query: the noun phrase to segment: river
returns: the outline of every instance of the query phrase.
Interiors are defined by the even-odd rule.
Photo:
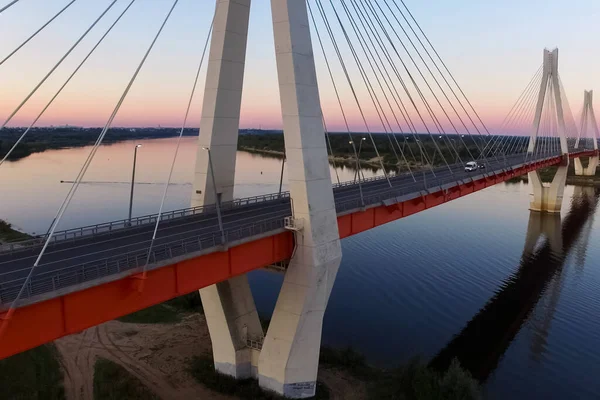
[[[594,372],[600,364],[600,265],[600,225],[594,215],[596,208],[594,189],[566,187],[562,220],[530,213],[528,209],[529,191],[525,183],[505,183],[344,240],[342,244],[344,256],[325,317],[322,342],[336,347],[351,346],[365,354],[372,364],[389,367],[403,363],[415,357],[442,363],[458,356],[482,383],[486,399],[566,398],[595,399],[600,397],[600,382]],[[29,233],[45,233],[70,186],[66,181],[74,179],[89,150],[85,147],[42,152],[0,167],[0,217]],[[58,229],[127,217],[134,142],[122,142],[101,148]],[[142,215],[157,212],[175,145],[175,139],[142,140],[138,158],[133,214]],[[240,197],[276,192],[279,187],[281,160],[240,152],[237,159],[235,196]],[[189,204],[195,152],[195,138],[184,138],[166,204],[167,209],[185,208]],[[262,270],[250,273],[250,280],[260,314],[271,315],[283,275]],[[332,177],[345,181],[353,179],[354,171],[342,168],[332,169]],[[545,235],[536,242],[535,227],[545,227]],[[365,171],[366,177],[373,176],[373,171]]]

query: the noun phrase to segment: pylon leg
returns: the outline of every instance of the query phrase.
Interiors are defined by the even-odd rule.
[[[315,395],[323,317],[341,260],[341,250],[317,83],[306,2],[302,0],[271,0],[286,150],[288,160],[290,188],[294,217],[301,229],[297,234],[296,251],[286,273],[259,359],[259,384],[264,388],[292,398],[302,398],[311,397]]]
[[[589,157],[588,166],[584,167],[580,158],[576,158],[574,161],[575,171],[576,176],[595,176],[596,172],[599,162],[599,156],[593,156]]]
[[[248,339],[258,341],[262,340],[263,333],[246,274],[199,290],[211,338],[215,368],[219,372],[240,379],[245,379],[257,376],[258,360],[258,350],[247,347]]]
[[[566,178],[568,170],[568,166],[559,166],[551,184],[546,184],[542,182],[538,171],[535,171],[528,174],[528,178],[530,183],[531,191],[530,210],[535,211],[553,213],[560,213],[562,205],[564,193],[564,189],[566,185]]]
[[[580,158],[576,158],[575,160],[574,158],[574,163],[575,175],[578,176],[583,176],[584,174],[584,168]]]
[[[200,206],[233,199],[237,146],[250,8],[251,0],[218,0],[212,35],[199,136],[191,206]],[[258,356],[257,351],[247,348],[247,339],[260,339],[263,334],[246,275],[199,290],[201,297],[212,343],[215,368],[220,372],[241,379],[256,376]]]

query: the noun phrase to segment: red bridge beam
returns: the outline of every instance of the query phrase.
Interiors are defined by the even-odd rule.
[[[226,251],[214,253],[177,263],[148,272],[142,291],[138,290],[139,280],[129,277],[19,308],[15,312],[10,319],[0,318],[4,333],[0,339],[0,360],[7,357],[117,318],[228,279],[290,258],[293,251],[293,234],[286,232],[230,248]],[[562,163],[561,156],[550,160],[536,163],[507,172],[465,183],[445,191],[439,191],[390,206],[378,206],[338,217],[338,227],[341,239],[431,208],[535,170]]]
[[[5,358],[64,336],[69,335],[182,295],[190,293],[196,290],[267,265],[290,258],[293,250],[293,234],[286,232],[237,246],[223,252],[213,253],[170,265],[159,269],[149,271],[142,292],[137,290],[139,281],[131,277],[103,284],[84,290],[19,308],[15,312],[10,319],[3,320],[2,324],[7,324],[0,342],[0,359]]]

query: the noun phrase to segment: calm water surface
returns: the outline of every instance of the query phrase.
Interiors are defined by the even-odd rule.
[[[342,242],[344,256],[324,321],[323,342],[335,346],[352,346],[366,354],[371,362],[383,366],[393,366],[418,356],[442,365],[457,356],[483,384],[486,397],[492,399],[567,398],[600,399],[600,383],[597,372],[600,366],[600,265],[600,226],[595,218],[596,204],[594,190],[567,187],[561,218],[541,217],[528,211],[528,187],[523,183],[500,185],[347,239]],[[0,217],[29,232],[45,232],[69,188],[62,180],[73,180],[89,151],[89,147],[39,153],[0,168]],[[127,217],[134,141],[104,146],[99,152],[60,227],[65,228]],[[175,140],[144,140],[138,155],[134,210],[135,216],[157,212]],[[282,161],[239,152],[235,192],[238,197],[277,192]],[[189,203],[195,151],[195,139],[185,138],[167,201],[167,209],[185,208]],[[256,271],[249,276],[259,311],[268,316],[274,307],[282,276],[272,272]],[[340,180],[352,180],[354,171],[339,168]],[[535,233],[541,226],[545,233],[538,239]]]

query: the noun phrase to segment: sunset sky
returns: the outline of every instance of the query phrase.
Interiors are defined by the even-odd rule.
[[[407,4],[487,124],[493,129],[497,127],[541,64],[543,47],[560,48],[560,73],[574,113],[578,114],[582,104],[584,89],[596,89],[600,94],[600,54],[598,50],[600,4],[599,0],[514,0],[492,1],[470,0],[406,0]],[[180,126],[198,62],[212,16],[214,0],[181,0],[112,126]],[[37,125],[60,125],[103,126],[171,5],[172,0],[138,0]],[[0,118],[3,122],[39,81],[109,4],[110,0],[77,0],[69,9],[11,59],[0,66]],[[281,122],[269,0],[254,0],[252,8],[241,123],[241,127],[281,128]],[[22,0],[0,15],[0,60],[66,4],[68,0]],[[11,122],[11,127],[28,125],[123,9],[131,0],[119,0],[106,16]],[[342,130],[344,126],[319,49],[315,47],[316,59],[324,113],[330,130]],[[195,100],[190,126],[199,126],[203,79]],[[347,105],[352,129],[364,130],[359,114],[351,102]],[[372,130],[381,130],[373,108],[368,106],[367,96],[362,98]],[[367,95],[357,77],[355,83],[362,94]],[[0,0],[0,8],[9,1]],[[343,84],[343,76],[338,72],[337,76]],[[348,87],[341,90],[348,95]]]

